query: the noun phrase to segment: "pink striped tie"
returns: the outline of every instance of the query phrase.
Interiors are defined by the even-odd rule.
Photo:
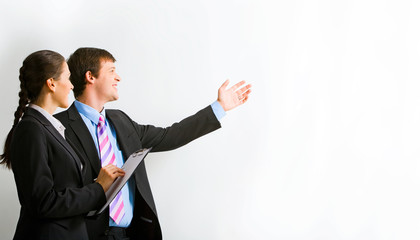
[[[103,115],[100,115],[98,124],[97,129],[98,137],[98,141],[101,158],[101,166],[103,167],[110,164],[116,165],[115,155],[108,137],[106,129],[106,126]],[[110,216],[118,226],[125,213],[124,209],[124,205],[121,190],[111,203],[110,206]]]

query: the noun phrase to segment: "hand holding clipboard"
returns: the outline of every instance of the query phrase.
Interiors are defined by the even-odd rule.
[[[115,197],[132,175],[137,167],[150,151],[152,149],[150,148],[146,149],[141,149],[137,151],[130,155],[130,156],[125,162],[122,168],[125,172],[125,176],[117,178],[105,194],[106,196],[107,201],[104,206],[100,209],[89,212],[87,216],[91,216],[96,215],[101,213],[105,210]]]

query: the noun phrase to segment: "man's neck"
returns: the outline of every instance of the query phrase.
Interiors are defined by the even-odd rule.
[[[93,108],[99,112],[101,112],[103,110],[104,106],[105,103],[102,102],[95,98],[91,97],[92,98],[87,97],[84,95],[77,97],[77,100],[82,103],[87,105]]]

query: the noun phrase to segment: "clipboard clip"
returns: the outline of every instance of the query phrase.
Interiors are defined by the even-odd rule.
[[[138,150],[129,156],[136,157],[139,155],[143,154],[144,150],[145,151],[150,149],[142,149]]]

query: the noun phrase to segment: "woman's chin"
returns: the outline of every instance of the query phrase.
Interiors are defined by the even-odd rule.
[[[67,102],[68,103],[63,103],[59,105],[60,108],[64,108],[65,109],[69,107],[69,103]]]

